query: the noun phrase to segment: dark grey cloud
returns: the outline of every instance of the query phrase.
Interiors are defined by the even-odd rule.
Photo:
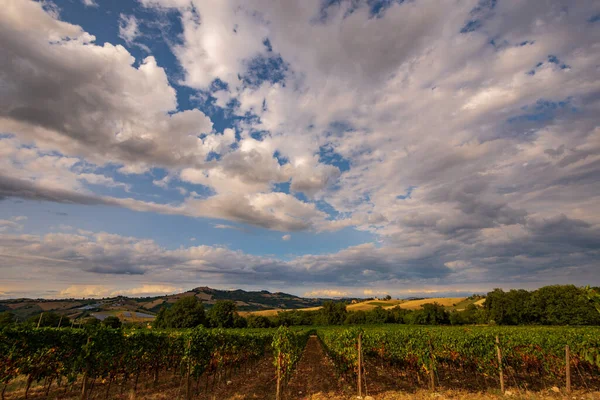
[[[62,189],[47,188],[36,184],[30,181],[21,179],[17,179],[6,176],[0,174],[0,200],[15,197],[29,200],[42,201],[48,201],[60,203],[68,203],[88,205],[118,205],[114,202],[103,199],[98,196],[79,193]]]

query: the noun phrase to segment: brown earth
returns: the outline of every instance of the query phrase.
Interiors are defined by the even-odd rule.
[[[334,365],[326,355],[317,337],[315,336],[310,336],[302,355],[291,378],[284,391],[284,400],[299,399],[297,400],[311,398],[315,395],[320,395],[334,396],[342,394],[342,385],[340,380],[336,377],[336,373]]]

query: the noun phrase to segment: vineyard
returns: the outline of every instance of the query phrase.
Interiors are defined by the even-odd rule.
[[[97,381],[103,381],[107,399],[113,383],[118,381],[122,391],[128,388],[135,394],[140,377],[158,382],[162,374],[174,374],[180,378],[181,396],[188,399],[194,397],[202,390],[208,390],[209,378],[204,389],[199,386],[201,376],[212,376],[212,386],[218,380],[223,380],[241,368],[272,352],[278,372],[284,382],[299,358],[308,337],[308,330],[297,329],[293,331],[286,328],[257,330],[209,329],[200,327],[192,330],[172,331],[145,331],[141,330],[128,332],[106,328],[92,330],[43,328],[39,329],[23,328],[6,329],[0,332],[0,381],[3,385],[2,398],[6,396],[6,390],[11,381],[19,376],[26,376],[25,399],[32,383],[43,383],[47,394],[53,383],[63,387],[65,391],[80,390],[82,399],[90,398]],[[74,388],[79,377],[81,388]]]
[[[600,328],[496,327],[426,327],[386,326],[347,329],[325,328],[317,330],[320,339],[341,374],[358,375],[360,370],[365,385],[369,374],[369,366],[384,365],[388,373],[394,370],[400,371],[404,380],[412,386],[428,385],[432,390],[438,385],[478,389],[482,387],[493,388],[503,388],[505,383],[518,388],[541,388],[551,386],[565,386],[566,375],[572,370],[577,385],[584,388],[597,387],[600,382]],[[570,357],[567,369],[566,357],[567,345]],[[364,360],[359,369],[359,356]]]
[[[600,387],[600,328],[490,327],[411,327],[400,325],[387,326],[257,329],[206,329],[201,327],[190,330],[137,330],[131,331],[103,328],[92,330],[65,328],[7,328],[0,332],[0,383],[2,387],[2,398],[11,398],[11,382],[21,379],[25,382],[24,397],[28,398],[31,385],[43,386],[43,392],[68,394],[73,398],[128,398],[119,396],[135,396],[142,381],[146,386],[166,379],[175,383],[174,395],[181,400],[202,397],[220,383],[254,368],[260,360],[268,359],[267,372],[270,381],[276,382],[271,393],[264,393],[264,398],[286,398],[285,385],[290,379],[311,334],[315,334],[336,368],[337,376],[330,377],[354,383],[352,389],[364,394],[376,387],[383,370],[389,384],[397,390],[411,390],[415,388],[462,388],[468,390],[511,388],[537,390],[555,386],[563,389],[596,390]]]

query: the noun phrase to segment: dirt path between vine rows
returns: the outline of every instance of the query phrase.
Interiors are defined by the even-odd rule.
[[[316,336],[310,336],[306,346],[293,374],[284,392],[284,400],[298,399],[296,400],[314,398],[314,395],[321,394],[327,396],[339,396],[342,392],[342,386],[337,377],[334,365],[326,354],[321,344]]]

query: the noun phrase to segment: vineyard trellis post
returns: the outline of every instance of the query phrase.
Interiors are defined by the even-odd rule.
[[[44,313],[42,312],[40,315],[39,320],[38,318],[37,328],[39,328],[41,323],[42,317]]]
[[[186,381],[186,398],[187,400],[191,400],[193,396],[192,397],[191,384],[191,345],[192,339],[191,336],[188,340],[187,347],[187,354],[188,358],[187,360]]]
[[[358,396],[362,398],[362,333],[359,333],[358,338],[358,349],[357,347],[358,353]]]
[[[430,387],[431,391],[435,391],[435,361],[432,343],[430,338],[428,342],[430,361],[429,375],[430,381]]]
[[[567,393],[571,393],[571,378],[570,363],[570,349],[569,345],[566,345],[565,350],[566,373],[566,389]]]
[[[86,400],[87,399],[88,389],[88,379],[89,359],[85,359],[85,369],[83,374],[83,378],[81,395],[80,399],[82,400]],[[89,346],[91,339],[90,335],[89,337],[88,335],[86,346],[86,351],[89,351]]]
[[[276,396],[276,400],[281,400],[281,363],[282,355],[280,350],[278,351],[277,366],[277,381]]]
[[[502,363],[502,356],[500,346],[499,336],[497,334],[496,339],[496,344],[497,354],[499,373],[500,385],[500,389],[503,394],[505,392],[504,381]]]

